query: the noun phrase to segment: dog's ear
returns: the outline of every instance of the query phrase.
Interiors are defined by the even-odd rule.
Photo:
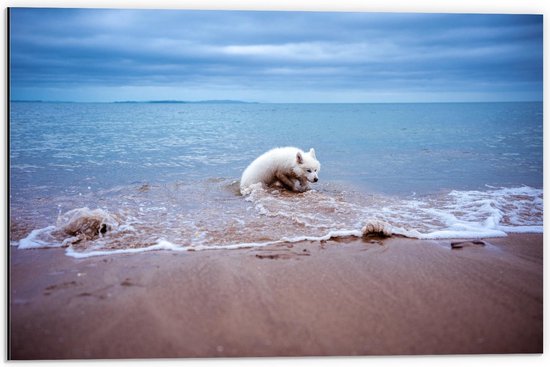
[[[303,162],[303,158],[301,152],[297,152],[296,156],[296,160],[298,164],[302,164]]]
[[[309,151],[310,156],[315,159],[316,159],[315,151],[312,147]]]

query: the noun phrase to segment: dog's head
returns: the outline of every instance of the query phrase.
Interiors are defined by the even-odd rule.
[[[307,153],[303,153],[298,151],[296,155],[296,162],[300,171],[300,176],[306,178],[310,182],[318,182],[318,174],[320,170],[320,163],[316,158],[315,151],[312,147]]]

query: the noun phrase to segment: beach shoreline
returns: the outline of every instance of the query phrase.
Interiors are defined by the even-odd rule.
[[[511,234],[506,237],[485,239],[484,245],[467,241],[456,249],[451,248],[452,240],[421,240],[393,237],[384,240],[351,238],[314,242],[287,243],[258,248],[188,252],[159,251],[77,259],[66,256],[63,249],[10,250],[9,286],[10,359],[91,359],[312,356],[502,354],[543,353],[543,234]]]

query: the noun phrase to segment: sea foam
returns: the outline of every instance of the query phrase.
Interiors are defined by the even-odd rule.
[[[110,192],[109,203],[111,207],[92,209],[85,207],[73,209],[59,215],[55,225],[33,230],[17,243],[20,248],[66,247],[66,254],[76,258],[160,250],[179,251],[194,251],[249,248],[304,241],[321,241],[343,237],[363,237],[362,228],[368,223],[384,223],[384,232],[419,239],[469,239],[505,236],[509,233],[543,233],[543,191],[532,187],[500,188],[488,187],[484,190],[454,191],[421,197],[405,198],[376,195],[367,195],[327,184],[304,193],[292,193],[279,189],[255,187],[244,197],[233,193],[232,184],[222,180],[209,182],[203,187],[195,185],[152,186],[147,189],[121,188],[119,193]]]

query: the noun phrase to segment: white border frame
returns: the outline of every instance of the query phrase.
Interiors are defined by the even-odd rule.
[[[2,194],[0,214],[2,221],[0,228],[0,238],[7,240],[7,204],[5,199],[7,195],[7,156],[6,136],[7,116],[7,87],[6,52],[7,48],[6,31],[7,7],[46,7],[101,8],[168,9],[239,10],[316,11],[385,12],[448,13],[546,14],[550,1],[546,0],[497,0],[493,1],[471,0],[317,0],[133,0],[5,0],[2,7],[1,24],[2,73],[0,75],[3,87],[0,92],[0,109],[4,122],[0,134],[2,143],[0,165],[2,179],[0,183]],[[154,365],[163,364],[178,365],[183,363],[187,366],[210,366],[214,365],[233,366],[251,366],[260,363],[264,366],[284,365],[297,363],[301,365],[315,366],[320,365],[357,366],[366,364],[380,366],[400,366],[404,363],[410,366],[457,366],[465,364],[469,366],[487,365],[495,363],[499,366],[521,365],[526,366],[545,366],[550,362],[549,353],[548,312],[544,314],[544,350],[547,354],[539,355],[429,356],[409,357],[394,356],[382,357],[336,357],[314,358],[259,358],[154,360]],[[2,347],[2,363],[6,362],[7,328],[6,311],[7,302],[6,277],[8,268],[4,266],[0,274],[3,295],[2,310],[2,332],[0,336]],[[39,365],[83,365],[113,363],[119,365],[150,364],[152,360],[134,360],[120,361],[112,360],[108,362],[102,361],[39,362]],[[544,147],[544,192],[548,182],[546,164],[549,161]],[[547,265],[546,256],[544,256],[544,291],[548,292]],[[544,21],[544,50],[548,49],[547,20]],[[0,251],[3,265],[7,264],[7,247]],[[549,133],[544,114],[544,141],[548,141]],[[548,231],[544,232],[544,246],[548,245]],[[543,69],[547,70],[547,57],[545,52]],[[544,310],[548,311],[548,299],[544,299]],[[38,362],[25,362],[26,366],[33,365]],[[545,71],[544,78],[545,91],[547,78]],[[544,97],[544,110],[548,111]],[[5,247],[9,245],[4,241],[0,241]]]

